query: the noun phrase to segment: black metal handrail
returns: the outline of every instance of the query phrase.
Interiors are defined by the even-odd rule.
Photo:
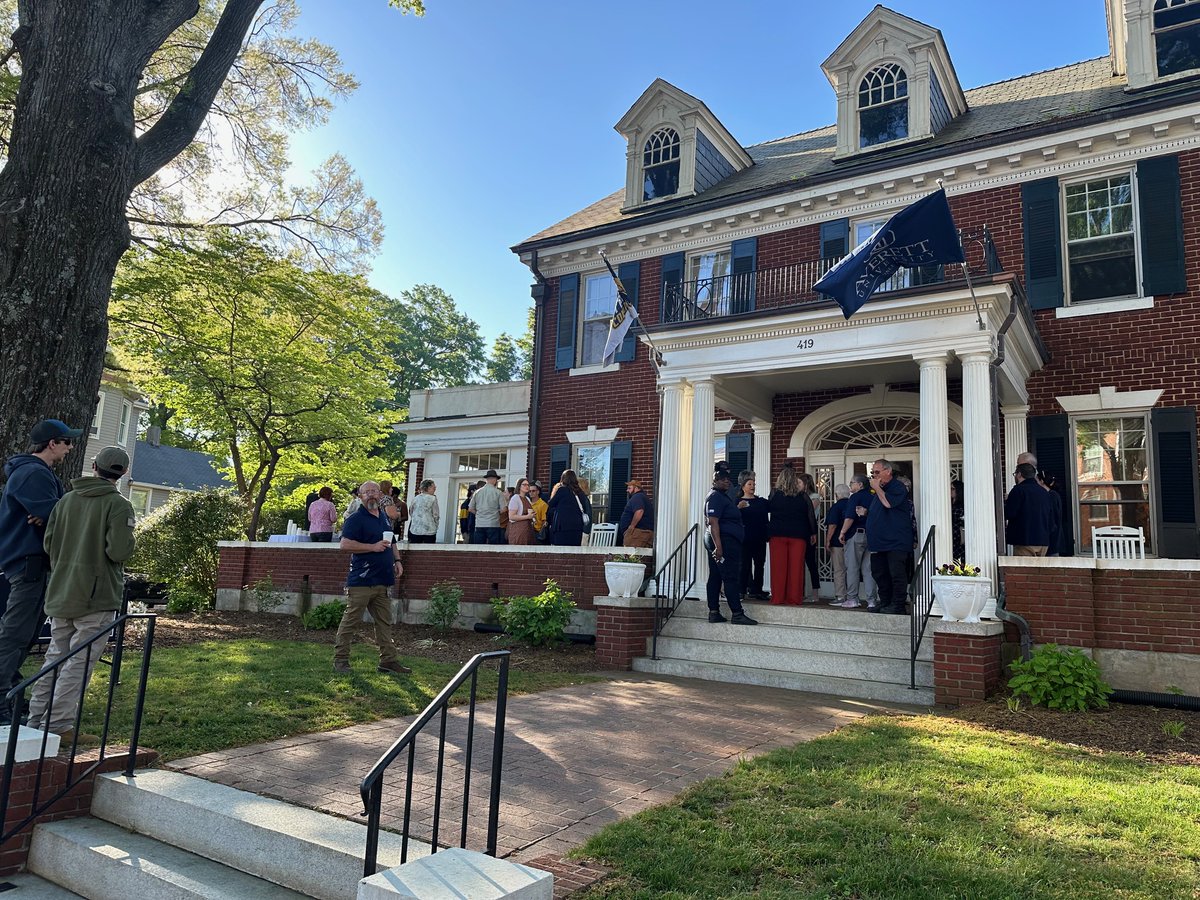
[[[54,705],[60,671],[69,660],[82,654],[89,668],[93,654],[102,654],[110,639],[114,639],[112,666],[97,759],[76,770],[80,730],[84,709],[88,680],[82,683],[75,716],[65,785],[47,800],[41,797],[49,730],[43,730],[38,765],[35,774],[30,812],[24,819],[4,829],[0,835],[0,845],[8,840],[97,770],[106,761],[109,730],[124,649],[127,623],[133,620],[146,620],[146,627],[125,776],[133,778],[138,748],[156,619],[154,613],[125,613],[114,619],[113,623],[70,652],[13,687],[3,700],[12,706],[12,718],[0,791],[0,827],[6,821],[11,799],[17,743],[26,690],[44,678],[51,678],[50,692],[45,708],[48,716]]]
[[[651,653],[652,659],[657,659],[657,642],[663,628],[695,583],[697,575],[696,570],[699,547],[699,526],[694,523],[681,542],[655,575],[655,611]]]
[[[478,673],[481,666],[491,660],[500,660],[492,754],[486,854],[496,856],[498,824],[510,650],[483,652],[472,657],[380,758],[361,782],[360,791],[368,826],[364,866],[364,878],[376,874],[383,789],[383,774],[406,748],[408,752],[400,865],[406,864],[411,819],[416,737],[440,711],[440,726],[433,812],[431,853],[438,852],[440,819],[448,708],[452,697],[469,678],[470,687],[464,758],[464,779],[459,847],[466,847]]]
[[[936,564],[934,558],[934,538],[936,526],[931,525],[925,539],[909,585],[909,594],[911,603],[910,626],[911,630],[910,681],[910,689],[916,689],[916,660],[930,615],[933,599],[933,589],[932,578],[936,570]]]

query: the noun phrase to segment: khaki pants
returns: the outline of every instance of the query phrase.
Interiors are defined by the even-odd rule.
[[[28,725],[32,728],[60,734],[75,727],[75,720],[81,698],[92,676],[95,665],[105,648],[105,641],[99,640],[89,648],[73,657],[60,667],[57,677],[49,674],[35,684],[29,707]],[[114,620],[116,612],[107,610],[72,619],[53,617],[51,621],[51,638],[42,669],[47,668],[99,633],[109,628]],[[51,687],[55,680],[53,702],[51,707]]]
[[[845,601],[847,593],[847,569],[845,557],[845,547],[831,547],[829,551],[832,565],[836,601]]]
[[[348,586],[348,604],[338,628],[335,643],[335,662],[349,663],[352,638],[362,623],[364,612],[368,612],[372,620],[381,663],[393,662],[397,656],[397,650],[393,639],[390,603],[387,594],[387,585],[365,587],[361,586]]]
[[[1048,552],[1048,546],[1020,545],[1013,545],[1013,556],[1034,557],[1046,557]]]
[[[624,546],[636,548],[653,548],[654,530],[643,529],[635,527],[631,527],[625,530],[623,541]]]

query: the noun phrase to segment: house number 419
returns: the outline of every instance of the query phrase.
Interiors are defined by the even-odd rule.
[[[812,338],[806,338],[799,341],[797,345],[797,349],[810,350],[814,348],[815,344],[815,340]]]

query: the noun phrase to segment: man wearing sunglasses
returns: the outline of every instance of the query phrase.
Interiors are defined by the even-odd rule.
[[[73,442],[81,436],[83,429],[72,429],[60,420],[49,419],[38,423],[31,431],[27,452],[10,457],[4,468],[6,480],[0,500],[0,567],[10,586],[8,603],[0,623],[0,696],[11,686],[44,619],[44,600],[49,571],[49,560],[44,547],[45,526],[53,509],[64,493],[64,486],[52,470],[70,452]],[[0,704],[0,725],[11,720],[11,709],[5,704]]]

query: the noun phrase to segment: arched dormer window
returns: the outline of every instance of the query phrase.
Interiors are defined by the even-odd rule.
[[[680,136],[673,128],[665,127],[653,133],[644,145],[643,156],[644,182],[643,201],[674,195],[678,192],[680,180]]]
[[[873,68],[861,81],[858,94],[859,134],[859,147],[863,148],[908,137],[908,79],[902,68],[893,62]]]

